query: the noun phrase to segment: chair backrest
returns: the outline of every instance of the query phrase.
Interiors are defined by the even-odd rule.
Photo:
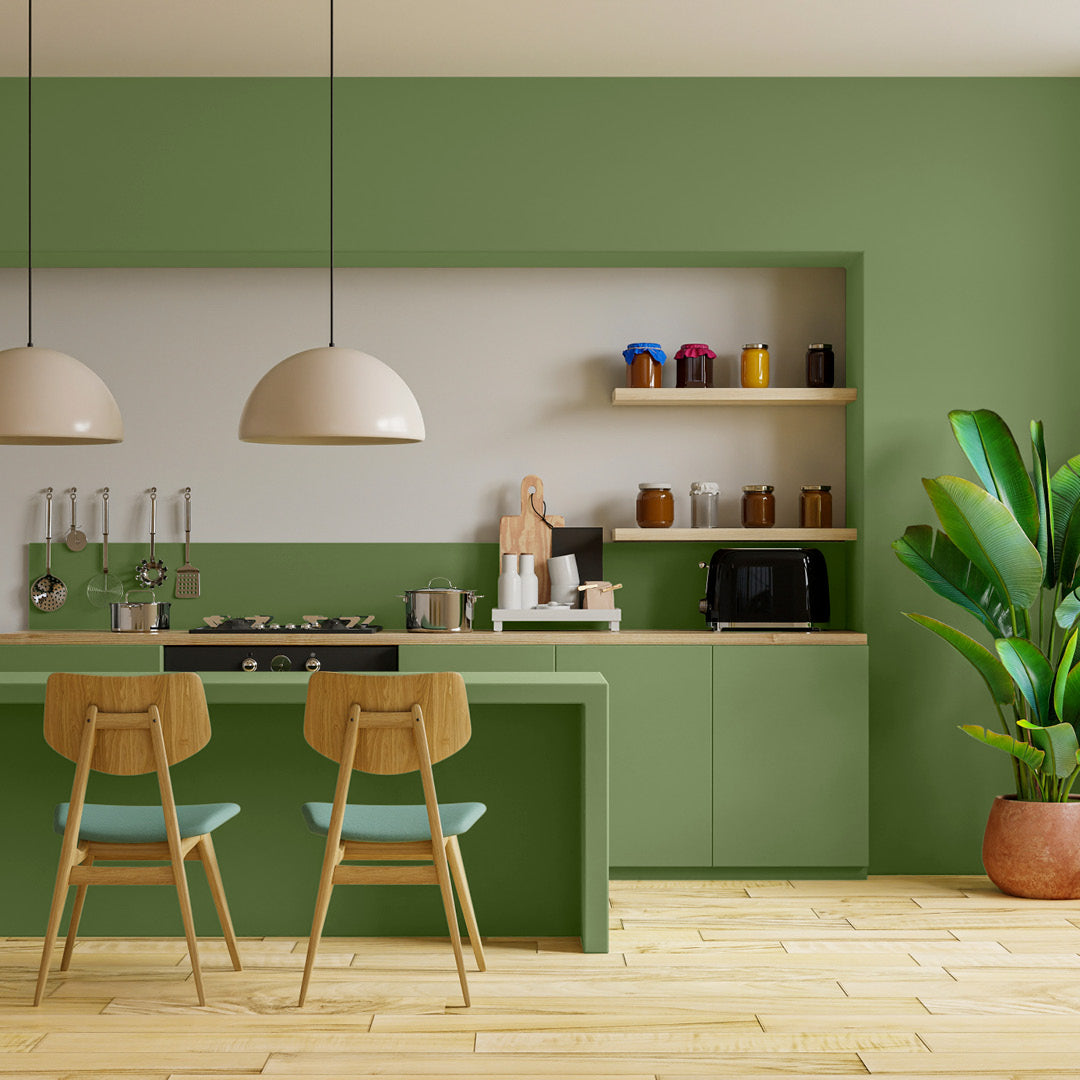
[[[454,754],[466,744],[471,736],[471,725],[464,681],[459,673],[449,672],[429,674],[378,675],[326,672],[316,672],[310,678],[307,693],[304,732],[306,740],[319,753],[339,763],[345,740],[345,729],[354,704],[364,712],[409,712],[415,704],[421,708],[428,741],[431,762],[436,763]],[[417,771],[421,766],[413,734],[409,729],[363,728],[358,740],[352,768],[368,773],[388,775]]]
[[[50,746],[68,760],[77,761],[89,710],[95,705],[99,713],[112,714],[147,713],[152,705],[158,707],[167,761],[171,765],[186,759],[203,748],[210,739],[211,729],[203,684],[196,673],[171,673],[148,675],[100,675],[53,673],[47,681],[44,717],[44,736]],[[97,733],[90,765],[93,770],[116,775],[135,775],[156,771],[153,743],[144,729],[126,729],[121,727],[102,730]]]

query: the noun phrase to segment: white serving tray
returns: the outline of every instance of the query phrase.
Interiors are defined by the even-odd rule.
[[[607,623],[610,631],[618,631],[621,618],[621,608],[588,610],[563,608],[559,609],[546,608],[528,609],[500,609],[496,608],[492,610],[493,628],[495,632],[503,631],[503,623]]]

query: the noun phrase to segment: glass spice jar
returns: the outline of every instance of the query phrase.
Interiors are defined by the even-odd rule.
[[[691,509],[691,528],[716,528],[719,524],[719,503],[720,487],[718,483],[712,482],[697,481],[691,483],[689,490]]]
[[[813,388],[830,388],[834,386],[835,376],[835,363],[832,345],[827,343],[818,343],[809,345],[806,355],[806,386]]]
[[[742,526],[748,528],[772,528],[775,524],[775,504],[774,487],[770,485],[749,485],[743,487],[742,506]]]
[[[712,384],[712,362],[717,356],[707,345],[701,343],[682,344],[675,356],[676,362],[676,388],[709,388]]]
[[[801,487],[799,525],[803,528],[832,528],[832,498],[830,485],[808,485]]]
[[[764,343],[751,343],[743,346],[740,365],[741,385],[746,388],[768,388],[770,379],[768,345]]]
[[[674,501],[670,484],[652,482],[639,484],[639,492],[636,503],[636,517],[637,525],[642,528],[670,528],[674,521]]]
[[[633,388],[660,388],[662,384],[662,367],[666,359],[666,354],[657,343],[639,342],[630,344],[623,352],[627,367],[627,386]]]

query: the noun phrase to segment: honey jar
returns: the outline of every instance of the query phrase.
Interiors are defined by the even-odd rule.
[[[700,389],[710,387],[712,383],[712,362],[717,356],[707,345],[700,343],[683,344],[675,355],[676,365],[676,387]]]
[[[670,528],[674,521],[674,501],[670,484],[654,482],[639,484],[639,491],[636,504],[636,519],[638,527],[647,528]]]
[[[801,487],[799,524],[803,528],[832,528],[832,506],[831,485],[809,485]]]
[[[662,366],[667,356],[657,343],[646,342],[630,343],[623,352],[627,367],[627,386],[633,388],[659,388],[662,384]]]
[[[742,506],[742,526],[748,528],[772,528],[775,524],[775,505],[774,488],[770,485],[749,485],[743,487]]]
[[[830,388],[834,386],[835,372],[835,364],[833,348],[831,344],[825,343],[814,343],[809,345],[806,356],[806,383],[809,388]]]
[[[768,345],[764,343],[751,343],[743,346],[740,366],[741,386],[748,388],[763,388],[768,387],[770,378]]]

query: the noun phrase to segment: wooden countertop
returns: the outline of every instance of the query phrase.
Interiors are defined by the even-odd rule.
[[[124,633],[105,631],[35,630],[0,634],[0,645],[78,644],[83,645],[123,644],[176,645],[355,645],[402,644],[547,645],[569,644],[608,645],[631,644],[694,645],[866,645],[867,635],[851,631],[781,632],[717,632],[706,630],[530,631],[503,631],[479,630],[466,633],[429,633],[386,631],[368,635],[296,633],[192,634],[186,631],[166,631],[155,633]]]

